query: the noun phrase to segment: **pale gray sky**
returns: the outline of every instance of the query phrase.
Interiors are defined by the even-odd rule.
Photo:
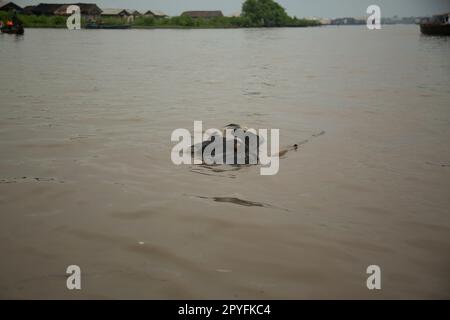
[[[438,13],[446,12],[450,12],[450,0],[277,0],[281,5],[285,7],[290,15],[295,15],[299,17],[308,17],[317,16],[322,17],[365,16],[366,8],[371,4],[376,4],[381,7],[383,16],[387,17],[396,15],[401,16],[426,16]],[[73,2],[81,2],[96,3],[102,8],[157,9],[161,10],[170,15],[179,15],[182,11],[189,10],[222,10],[225,14],[238,13],[244,0],[83,0],[76,0]],[[23,5],[34,4],[42,2],[49,3],[67,3],[72,2],[69,0],[17,0],[16,3]]]

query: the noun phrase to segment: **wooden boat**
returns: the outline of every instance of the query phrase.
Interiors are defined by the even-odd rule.
[[[444,25],[429,23],[425,23],[420,25],[421,32],[426,35],[437,35],[450,36],[450,25]]]
[[[431,18],[430,21],[425,22],[420,24],[420,28],[422,33],[426,35],[435,35],[450,36],[450,13],[445,14],[437,15],[436,15]]]
[[[1,33],[11,34],[22,35],[24,34],[24,30],[23,26],[14,26],[12,27],[5,27],[1,28]]]
[[[131,25],[112,25],[102,24],[90,23],[92,24],[87,24],[85,28],[88,29],[130,29],[131,27]]]

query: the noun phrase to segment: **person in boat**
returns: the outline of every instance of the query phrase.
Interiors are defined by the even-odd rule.
[[[14,10],[11,16],[10,14],[10,16],[5,26],[2,30],[2,32],[18,34],[22,34],[24,33],[24,29],[22,23],[22,22],[17,16],[17,14]]]

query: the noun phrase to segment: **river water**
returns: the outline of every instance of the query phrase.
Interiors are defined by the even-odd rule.
[[[0,34],[0,298],[288,298],[450,298],[449,276],[450,264],[450,39],[422,36],[417,26],[387,26],[376,32],[359,26],[288,29],[178,30],[85,30],[27,29],[24,38]],[[262,176],[257,165],[234,170],[218,170],[189,165],[175,166],[171,161],[171,132],[179,127],[193,131],[194,120],[201,120],[205,129],[237,123],[253,128],[279,128],[281,146],[308,141],[282,157],[278,175]],[[77,264],[82,270],[82,291],[66,290],[66,267]],[[377,265],[381,267],[382,291],[367,290],[367,266]]]

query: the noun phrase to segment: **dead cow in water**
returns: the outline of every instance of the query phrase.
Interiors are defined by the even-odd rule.
[[[204,141],[200,144],[191,146],[191,150],[193,157],[198,157],[202,159],[202,161],[208,164],[226,164],[230,165],[245,164],[259,164],[259,150],[260,144],[264,141],[263,138],[248,129],[237,124],[230,124],[222,128],[222,132],[217,132],[211,135],[209,139]]]
[[[208,164],[248,165],[255,165],[260,163],[259,153],[261,144],[265,143],[265,139],[261,135],[256,134],[254,130],[250,130],[238,124],[229,124],[223,128],[221,132],[217,132],[211,135],[209,139],[191,147],[191,153],[194,158],[199,158],[204,162]],[[296,150],[299,146],[296,144],[278,152],[277,156],[283,156],[290,150]]]

